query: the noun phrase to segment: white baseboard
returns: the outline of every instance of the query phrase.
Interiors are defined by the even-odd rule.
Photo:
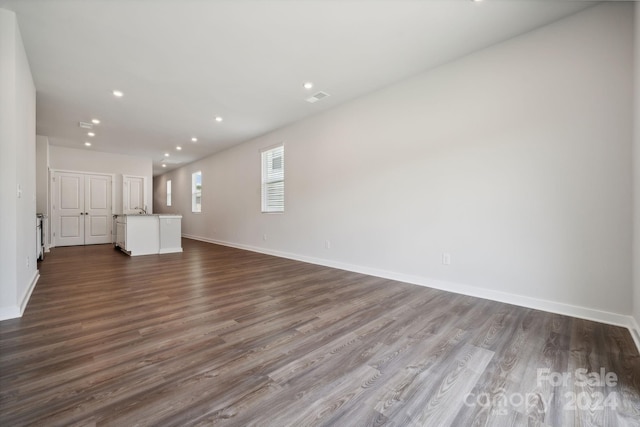
[[[183,252],[183,250],[180,246],[179,248],[168,248],[160,249],[158,253],[161,254],[172,253],[176,253]]]
[[[21,317],[25,310],[32,293],[35,287],[40,276],[38,270],[36,270],[30,282],[29,287],[25,291],[19,301],[20,301],[18,305],[0,308],[0,321],[12,319]]]
[[[39,270],[36,270],[31,280],[29,287],[25,291],[20,301],[20,318],[25,310],[32,293],[40,277]]]
[[[12,319],[21,317],[20,309],[18,305],[13,305],[15,306],[1,307],[0,310],[0,321]]]
[[[631,316],[563,303],[504,292],[458,283],[378,269],[296,254],[212,239],[186,234],[182,234],[183,237],[191,239],[290,259],[388,279],[475,297],[519,306],[608,324],[628,328],[640,354],[640,329],[635,319]]]
[[[640,352],[640,326],[634,317],[630,316],[630,322],[631,326],[629,327],[631,335],[637,347],[639,352]]]

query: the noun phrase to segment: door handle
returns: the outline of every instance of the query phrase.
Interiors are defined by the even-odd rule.
[[[90,214],[88,212],[84,212],[86,213],[84,214],[88,216]]]
[[[84,215],[83,211],[82,213],[81,211],[80,215]]]

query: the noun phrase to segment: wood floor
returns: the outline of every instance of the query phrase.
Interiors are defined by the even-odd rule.
[[[187,426],[195,425],[254,426],[483,426],[533,425],[548,426],[613,426],[640,425],[640,358],[626,329],[357,274],[184,239],[184,253],[130,258],[105,245],[54,249],[39,266],[42,275],[22,318],[0,322],[0,426],[40,425]]]

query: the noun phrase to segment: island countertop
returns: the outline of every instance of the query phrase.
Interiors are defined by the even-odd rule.
[[[149,214],[114,214],[113,216],[117,218],[117,217],[121,217],[125,216],[130,217],[137,217],[152,216],[167,217],[178,218],[182,218],[182,214],[161,213],[156,214],[152,213],[147,213]]]

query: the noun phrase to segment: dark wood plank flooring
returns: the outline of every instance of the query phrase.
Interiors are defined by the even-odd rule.
[[[39,265],[41,276],[23,318],[0,322],[0,426],[40,425],[277,426],[521,426],[640,426],[640,358],[627,329],[225,247],[183,239],[184,253],[129,258],[107,245],[53,249]],[[616,375],[615,384],[597,383],[595,375],[602,372]]]

